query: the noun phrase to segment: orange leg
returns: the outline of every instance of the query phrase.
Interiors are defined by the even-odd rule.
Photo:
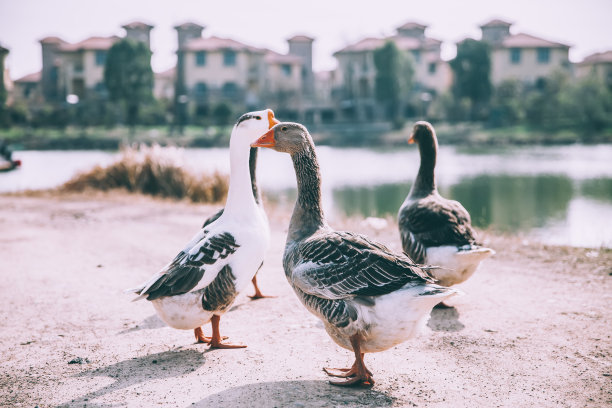
[[[199,328],[194,329],[194,333],[196,340],[197,343],[203,343],[210,344],[212,339],[212,337],[208,337],[204,336],[203,331],[201,327],[197,327]],[[227,336],[223,336],[221,340],[224,340],[228,338]]]
[[[351,368],[322,368],[329,376],[345,378],[354,376],[357,372],[357,362],[356,360]],[[368,374],[371,376],[372,372],[366,368]],[[360,357],[361,357],[362,361],[364,357],[364,353],[361,353]]]
[[[221,342],[222,340],[219,330],[219,325],[220,317],[214,314],[211,319],[212,331],[212,335],[211,340],[209,343],[211,348],[229,349],[238,348],[243,348],[248,347],[245,345],[241,345],[225,344]]]
[[[252,282],[255,290],[255,294],[251,296],[248,296],[253,300],[255,300],[263,298],[273,298],[277,296],[271,296],[263,295],[258,287],[257,282],[256,275],[252,278]]]
[[[360,353],[360,339],[358,333],[350,338],[355,355],[355,361],[353,365],[350,369],[334,369],[324,368],[324,370],[329,376],[345,378],[344,380],[329,380],[330,384],[341,386],[361,385],[368,386],[373,386],[375,382],[372,377],[372,373],[366,368],[364,361],[364,353]]]
[[[212,338],[204,336],[203,331],[201,327],[198,327],[194,329],[194,333],[196,340],[197,343],[210,343],[211,339]]]

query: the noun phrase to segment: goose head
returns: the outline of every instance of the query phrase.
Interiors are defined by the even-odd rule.
[[[417,143],[418,144],[425,143],[437,139],[435,131],[433,127],[429,122],[425,121],[419,121],[414,124],[412,132],[408,140],[409,144]]]
[[[274,117],[274,112],[270,109],[265,109],[265,110],[249,112],[244,114],[239,118],[234,126],[234,130],[232,134],[232,139],[238,139],[246,143],[251,144],[264,133],[275,125],[281,122]]]
[[[263,136],[259,137],[255,142],[250,145],[253,147],[266,147],[281,152],[292,154],[303,150],[307,145],[311,143],[311,138],[306,128],[301,124],[289,122],[282,122],[277,124],[266,132]]]
[[[409,144],[415,143],[421,146],[429,146],[437,148],[438,144],[438,139],[436,136],[436,132],[431,124],[422,120],[416,123],[415,123],[409,138],[408,139]]]

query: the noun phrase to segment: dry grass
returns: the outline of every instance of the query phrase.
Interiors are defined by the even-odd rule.
[[[63,191],[74,191],[79,192],[91,189],[106,191],[114,189],[124,189],[130,192],[141,193],[149,195],[180,199],[187,198],[194,202],[203,202],[212,203],[220,201],[226,197],[228,189],[228,177],[218,172],[196,176],[186,171],[180,164],[180,152],[177,148],[154,146],[150,147],[144,146],[123,148],[119,160],[106,167],[97,166],[88,172],[78,175],[59,188]]]

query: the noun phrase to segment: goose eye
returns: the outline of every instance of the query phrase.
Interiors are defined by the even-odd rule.
[[[263,118],[260,116],[256,116],[255,119],[260,120]]]
[[[284,125],[281,129],[282,131],[286,131],[287,129],[286,125],[285,127]]]

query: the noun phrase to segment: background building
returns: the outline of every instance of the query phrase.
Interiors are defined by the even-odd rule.
[[[612,50],[604,52],[596,53],[588,56],[581,62],[576,65],[575,73],[578,78],[582,78],[589,75],[594,75],[596,76],[605,83],[612,87]]]
[[[338,66],[336,74],[337,87],[335,91],[336,97],[339,102],[340,116],[349,119],[358,117],[369,121],[379,114],[377,108],[380,104],[376,101],[375,94],[376,69],[374,61],[374,51],[384,46],[387,41],[393,41],[400,50],[411,55],[414,68],[414,91],[419,93],[426,92],[436,94],[448,90],[451,84],[452,76],[449,64],[441,59],[441,41],[424,35],[427,26],[414,22],[408,22],[397,28],[397,34],[393,36],[384,38],[365,38],[338,51],[334,55],[338,61]]]
[[[505,80],[518,80],[525,83],[533,84],[539,79],[548,77],[556,71],[570,72],[569,51],[569,45],[548,40],[524,33],[511,34],[510,29],[512,24],[498,19],[494,19],[481,26],[482,40],[490,44],[491,48],[491,80],[494,86]]]

